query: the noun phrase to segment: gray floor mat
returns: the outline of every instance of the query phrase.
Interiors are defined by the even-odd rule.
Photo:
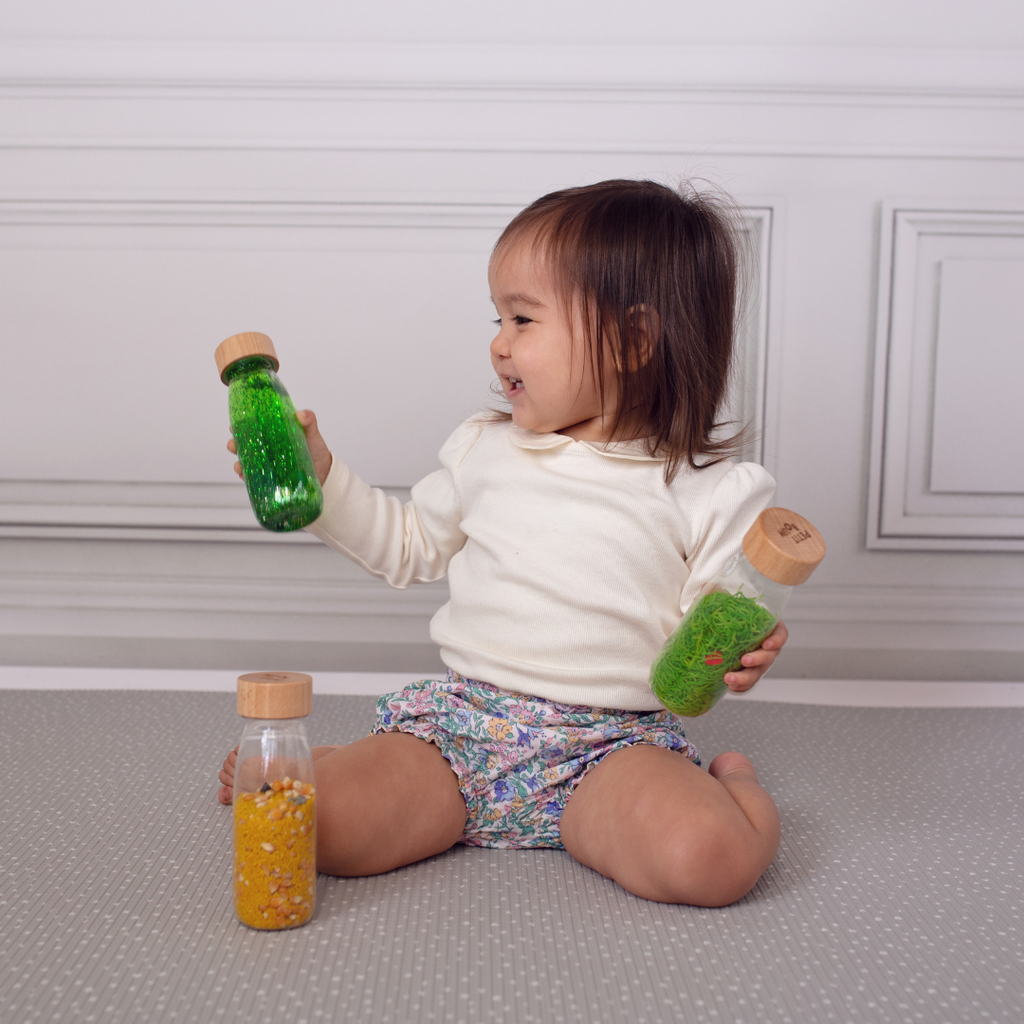
[[[512,852],[459,848],[433,860],[369,880],[320,879],[318,914],[308,927],[283,934],[254,933],[235,922],[230,901],[230,812],[215,802],[214,771],[240,731],[230,695],[201,693],[0,691],[3,779],[0,795],[0,1020],[7,1024],[35,1021],[233,1021],[309,1024],[322,1021],[686,1022],[1024,1022],[1024,945],[1021,882],[1024,710],[863,709],[728,702],[692,725],[691,735],[707,760],[725,748],[748,752],[780,807],[784,835],[778,858],[752,893],[733,907],[716,910],[663,906],[637,899],[556,851]],[[371,719],[372,697],[317,697],[310,725],[314,742],[345,742],[364,734]]]

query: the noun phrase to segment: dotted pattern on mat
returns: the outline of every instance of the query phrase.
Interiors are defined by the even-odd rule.
[[[337,1022],[711,1022],[715,1024],[1024,1021],[1021,853],[1024,846],[1024,711],[841,708],[729,703],[693,723],[690,732],[707,760],[725,748],[748,752],[780,806],[784,835],[779,856],[753,892],[733,907],[715,910],[665,906],[639,900],[557,851],[493,851],[460,847],[427,862],[372,879],[320,878],[317,914],[310,926],[282,934],[255,933],[235,922],[230,899],[230,811],[216,803],[215,771],[240,731],[229,693],[0,692],[4,784],[0,789],[0,1021],[239,1022],[262,1024]],[[345,742],[363,735],[371,722],[372,698],[317,697],[311,724],[313,742]]]

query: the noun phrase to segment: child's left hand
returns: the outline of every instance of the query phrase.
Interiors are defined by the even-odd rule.
[[[779,621],[772,632],[763,642],[760,648],[742,657],[743,671],[726,673],[724,680],[730,691],[739,693],[751,689],[772,665],[788,638],[788,630],[782,621]]]

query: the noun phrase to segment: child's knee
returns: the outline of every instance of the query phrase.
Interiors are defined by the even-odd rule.
[[[681,822],[664,837],[666,841],[653,851],[649,862],[648,883],[652,894],[637,893],[663,902],[715,907],[728,905],[742,898],[752,889],[772,859],[774,848],[769,853],[765,839],[746,823],[741,825],[730,821],[713,820],[701,822]]]

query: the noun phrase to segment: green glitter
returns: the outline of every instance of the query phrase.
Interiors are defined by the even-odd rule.
[[[696,717],[710,710],[725,692],[724,674],[742,668],[741,657],[756,649],[773,629],[777,618],[755,601],[739,592],[731,594],[716,590],[701,598],[664,646],[651,670],[651,684],[654,695],[672,712],[689,717]]]
[[[303,430],[297,419],[294,404],[274,370],[271,359],[257,356],[239,360],[226,370],[225,378],[229,386],[229,418],[253,512],[262,526],[274,532],[285,532],[299,529],[313,522],[322,510],[322,493]]]

